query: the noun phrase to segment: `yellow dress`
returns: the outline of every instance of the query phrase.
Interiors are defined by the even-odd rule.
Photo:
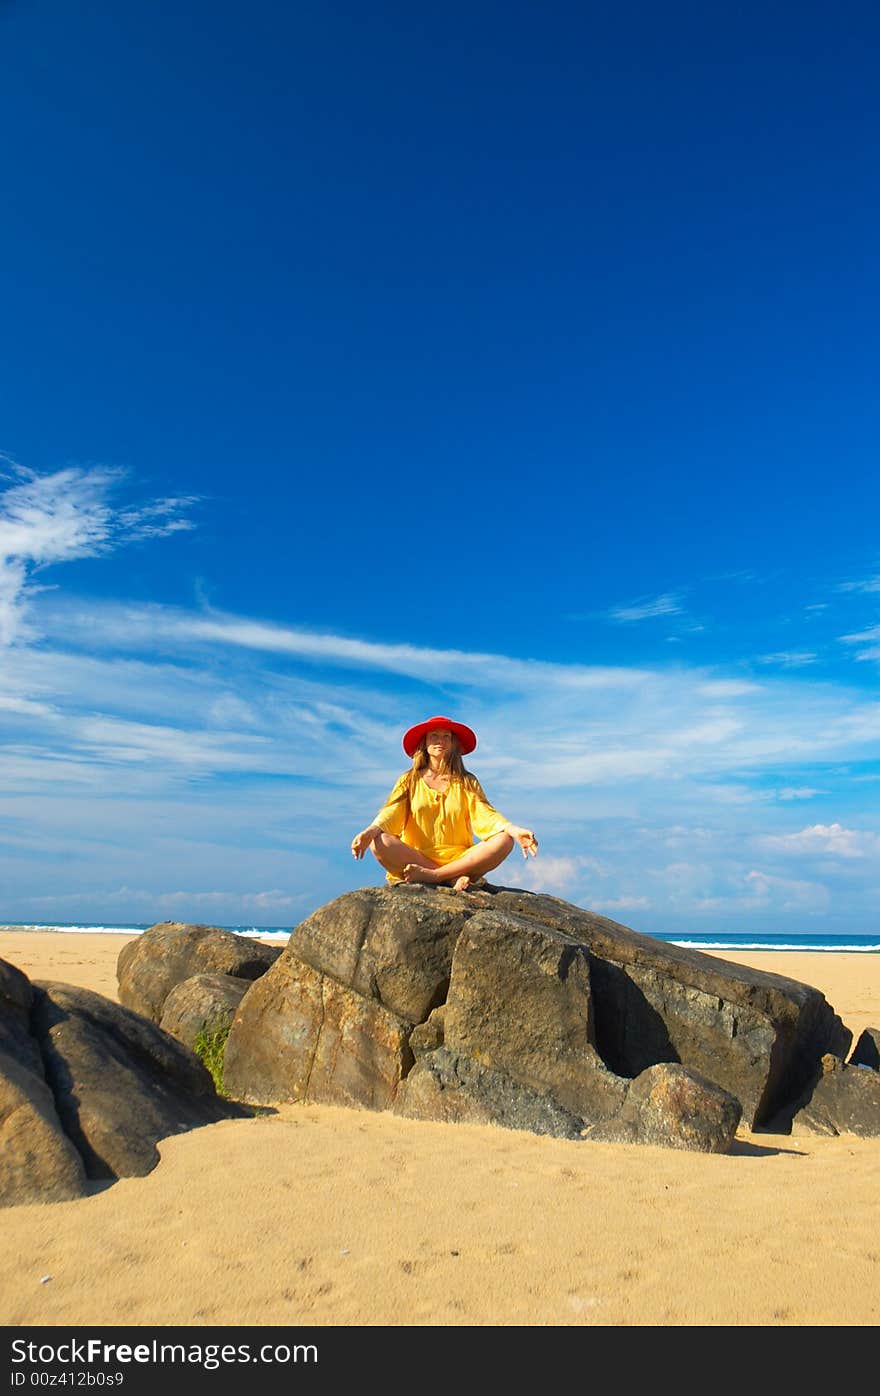
[[[509,821],[489,803],[478,781],[472,777],[472,786],[453,780],[445,792],[433,791],[422,778],[418,780],[412,797],[408,799],[406,793],[409,776],[409,771],[397,780],[386,803],[371,822],[442,865],[451,862],[472,847],[475,839],[484,840],[503,830]],[[386,881],[395,882],[402,880],[388,872]]]

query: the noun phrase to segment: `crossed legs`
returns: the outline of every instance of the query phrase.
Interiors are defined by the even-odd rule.
[[[452,883],[454,890],[465,890],[473,880],[499,866],[514,848],[514,840],[509,834],[499,833],[472,847],[453,861],[445,864],[440,864],[392,835],[381,831],[373,841],[372,850],[379,863],[387,871],[407,882],[419,882],[433,885]]]

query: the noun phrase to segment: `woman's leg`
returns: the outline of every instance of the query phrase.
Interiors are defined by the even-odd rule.
[[[515,845],[514,839],[507,833],[499,833],[473,847],[450,863],[438,865],[420,855],[409,860],[401,870],[404,881],[432,884],[452,882],[456,890],[464,890],[472,880],[497,867],[506,859]]]
[[[393,875],[402,878],[406,867],[411,866],[419,866],[426,871],[438,868],[437,862],[396,837],[383,831],[378,834],[371,845],[373,854],[382,867]]]

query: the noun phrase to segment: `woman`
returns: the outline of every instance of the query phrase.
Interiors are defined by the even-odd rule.
[[[350,847],[354,858],[361,859],[369,847],[386,872],[388,882],[451,884],[456,891],[463,891],[475,880],[500,865],[518,842],[525,858],[537,855],[538,845],[533,831],[512,824],[489,804],[478,780],[464,768],[461,757],[473,751],[478,741],[472,729],[444,717],[433,717],[408,729],[403,738],[403,747],[413,766],[396,781],[387,801],[370,826],[356,835]]]

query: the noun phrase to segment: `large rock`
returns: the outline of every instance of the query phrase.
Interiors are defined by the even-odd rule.
[[[0,1050],[0,1207],[17,1204],[62,1201],[82,1196],[87,1190],[85,1170],[79,1153],[63,1132],[50,1090],[40,1073],[31,1070],[18,1058]]]
[[[365,998],[287,954],[244,995],[228,1036],[224,1060],[224,1089],[240,1100],[258,1104],[311,1101],[382,1110],[389,1107],[413,1060],[407,1041],[412,1026],[373,999]]]
[[[791,1128],[793,1134],[814,1134],[827,1135],[852,1134],[863,1137],[880,1137],[880,1072],[865,1066],[847,1065],[836,1056],[829,1054],[822,1058],[820,1075],[805,1102],[794,1116]]]
[[[281,947],[266,945],[247,937],[212,926],[168,922],[156,924],[124,946],[117,960],[117,975],[120,1001],[125,1006],[157,1023],[161,1021],[166,999],[173,988],[185,980],[202,973],[218,973],[252,981],[264,974],[281,954]]]
[[[201,1033],[228,1032],[244,994],[254,981],[223,974],[199,974],[185,980],[173,988],[165,1000],[160,1027],[191,1049]]]
[[[556,898],[494,886],[458,895],[449,889],[402,885],[347,893],[313,914],[294,931],[282,955],[245,995],[228,1035],[225,1084],[242,1099],[262,1103],[304,1099],[394,1109],[423,1118],[542,1121],[540,1128],[565,1134],[616,1118],[620,1134],[688,1147],[717,1149],[730,1137],[731,1096],[751,1126],[765,1122],[813,1081],[822,1053],[846,1054],[852,1037],[818,990],[788,979],[732,964],[647,937]],[[661,1063],[677,1069],[643,1076]]]
[[[194,1054],[147,1019],[91,991],[62,984],[36,982],[31,1026],[40,1043],[46,1076],[63,1129],[78,1150],[90,1179],[148,1174],[158,1161],[157,1142],[166,1136],[243,1113],[240,1106],[218,1099],[209,1073]]]
[[[679,1064],[663,1063],[645,1069],[631,1084],[622,1107],[614,1117],[590,1127],[584,1137],[594,1142],[635,1143],[712,1153],[727,1153],[732,1145],[741,1116],[740,1102],[726,1091]]]

